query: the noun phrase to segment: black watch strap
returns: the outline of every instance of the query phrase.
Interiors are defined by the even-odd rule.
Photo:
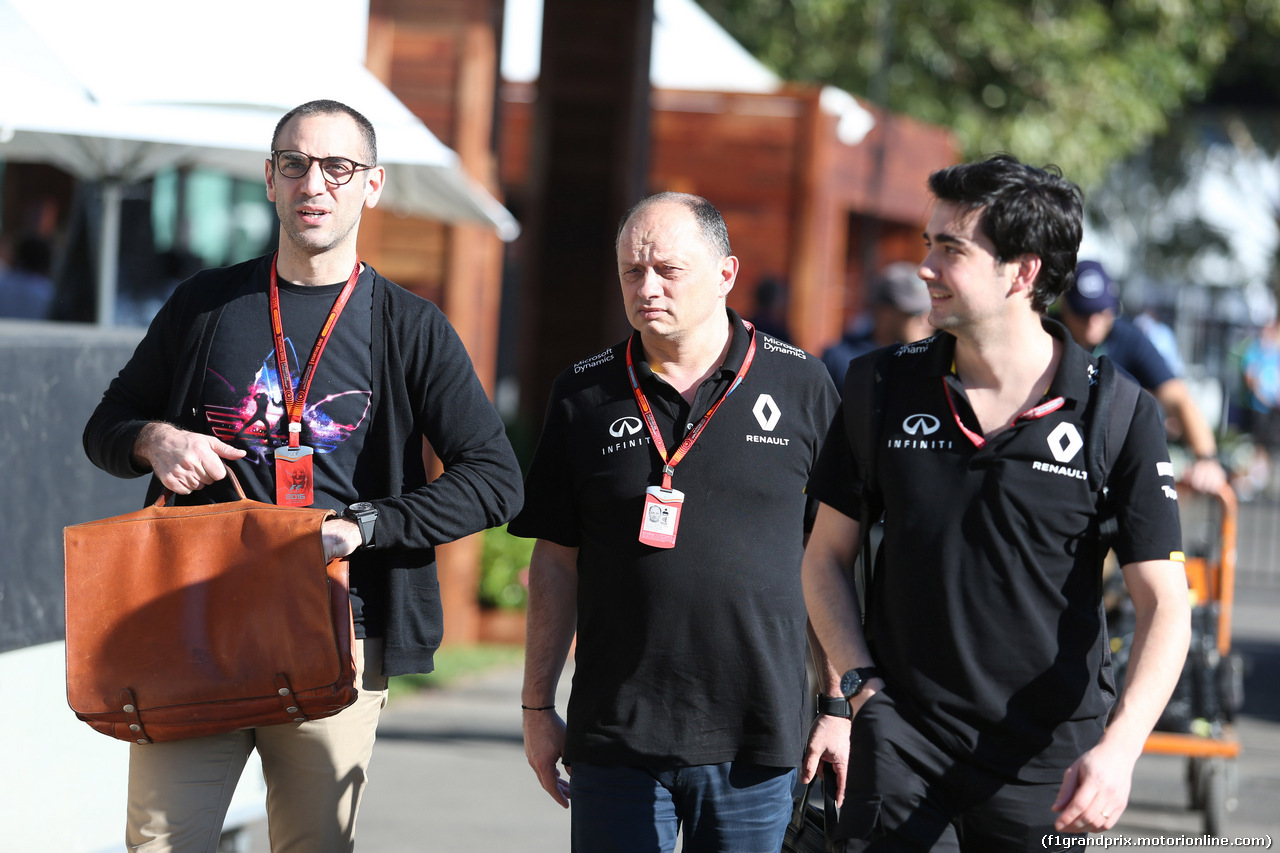
[[[362,547],[368,548],[374,544],[375,525],[378,517],[378,511],[371,502],[358,502],[349,505],[343,513],[344,517],[355,522],[360,530],[362,541]]]
[[[830,696],[819,692],[816,696],[817,714],[846,718],[850,718],[852,715],[849,703],[843,696]]]

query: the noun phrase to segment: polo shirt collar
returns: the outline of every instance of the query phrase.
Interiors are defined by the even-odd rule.
[[[1052,397],[1060,396],[1067,400],[1083,402],[1088,400],[1090,386],[1095,382],[1096,369],[1089,354],[1075,342],[1064,325],[1057,321],[1048,317],[1042,317],[1042,326],[1051,335],[1062,343],[1062,354],[1058,368],[1052,381],[1047,396]]]
[[[1047,398],[1062,397],[1066,400],[1083,401],[1087,400],[1096,371],[1088,354],[1074,342],[1065,326],[1052,318],[1041,316],[1042,328],[1053,337],[1062,343],[1062,356],[1057,370],[1046,394]],[[939,332],[936,341],[921,358],[918,369],[922,374],[947,377],[951,375],[956,343],[955,337],[945,332]]]
[[[731,341],[724,361],[717,372],[709,378],[714,379],[734,378],[743,365],[749,347],[751,336],[747,331],[739,314],[733,308],[726,308],[732,331]],[[628,341],[639,382],[658,381],[647,362],[639,334],[634,332]]]

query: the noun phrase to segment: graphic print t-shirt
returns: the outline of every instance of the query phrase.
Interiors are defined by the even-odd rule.
[[[236,471],[250,471],[250,477],[240,477],[248,498],[275,504],[274,448],[288,444],[286,415],[269,315],[269,299],[265,288],[228,305],[215,332],[203,385],[203,415],[213,435],[248,454]],[[301,443],[313,449],[314,506],[339,511],[359,498],[351,480],[366,433],[371,399],[372,277],[366,268],[338,320],[315,371],[302,416]],[[280,281],[280,306],[290,378],[295,395],[316,339],[345,282],[319,286],[303,286]],[[374,637],[378,609],[374,602],[366,602],[353,578],[352,603],[358,624]]]

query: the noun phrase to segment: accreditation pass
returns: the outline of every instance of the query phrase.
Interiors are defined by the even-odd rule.
[[[677,490],[651,486],[646,489],[643,515],[639,541],[648,545],[661,548],[672,548],[675,544],[684,494]]]

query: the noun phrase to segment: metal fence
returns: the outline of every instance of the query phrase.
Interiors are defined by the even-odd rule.
[[[1239,501],[1236,523],[1236,586],[1251,586],[1280,587],[1280,497],[1262,493],[1252,499]],[[1221,545],[1226,528],[1223,522],[1224,502],[1218,498],[1192,493],[1188,488],[1179,487],[1179,506],[1184,550],[1189,558],[1202,557],[1215,566],[1221,562]]]
[[[1260,497],[1239,505],[1237,547],[1237,576],[1239,584],[1254,585],[1280,586],[1280,499]]]

